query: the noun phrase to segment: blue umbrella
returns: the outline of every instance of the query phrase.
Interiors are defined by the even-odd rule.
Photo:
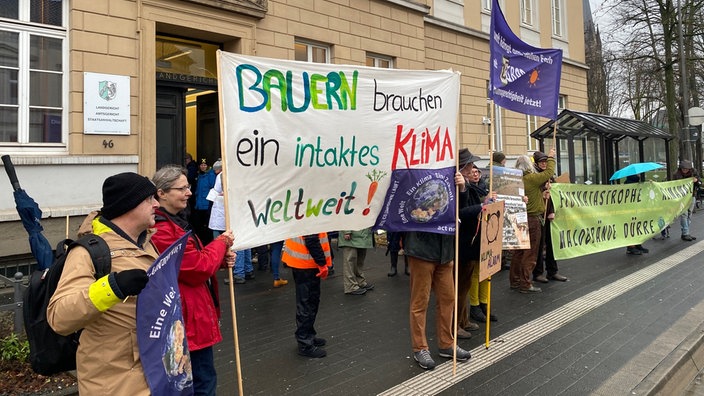
[[[40,222],[42,216],[42,212],[37,204],[20,186],[14,167],[9,156],[5,154],[2,158],[4,166],[14,190],[13,194],[16,204],[16,208],[24,227],[29,235],[29,241],[31,252],[36,259],[38,264],[38,269],[42,270],[50,267],[53,261],[53,253],[52,248],[48,241],[42,233],[43,228]]]
[[[617,171],[613,174],[609,180],[611,181],[627,177],[628,176],[635,175],[649,171],[665,168],[660,164],[653,162],[644,162],[642,163],[637,163],[631,164]]]

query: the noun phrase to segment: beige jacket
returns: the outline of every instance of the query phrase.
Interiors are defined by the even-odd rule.
[[[137,396],[150,394],[139,356],[136,332],[136,297],[130,296],[124,303],[120,302],[103,313],[99,312],[88,297],[89,286],[96,281],[94,277],[94,267],[87,251],[79,247],[70,252],[57,288],[49,303],[47,314],[49,324],[58,334],[69,334],[83,328],[77,355],[77,371],[79,391],[80,395],[118,395]],[[157,252],[149,240],[154,230],[150,230],[143,250],[100,223],[93,222],[94,232],[104,238],[111,250],[113,273],[135,268],[148,269],[158,256]],[[81,227],[81,231],[90,230],[92,216],[88,216]]]

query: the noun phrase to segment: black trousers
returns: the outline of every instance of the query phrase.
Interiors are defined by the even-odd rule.
[[[297,328],[295,333],[295,337],[298,343],[299,349],[301,349],[312,346],[316,333],[314,326],[319,306],[321,290],[320,278],[316,276],[318,269],[299,269],[291,267],[291,270],[296,287],[296,320]]]
[[[537,276],[542,275],[545,270],[547,270],[547,275],[550,276],[555,275],[558,271],[558,266],[554,256],[550,228],[551,220],[546,220],[542,233],[541,240],[535,267],[533,271],[533,276]]]

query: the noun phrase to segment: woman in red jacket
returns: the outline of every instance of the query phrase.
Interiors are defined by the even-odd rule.
[[[221,268],[234,266],[235,254],[229,250],[234,238],[232,231],[228,230],[205,247],[193,232],[185,249],[178,279],[189,352],[191,358],[195,395],[215,395],[217,382],[212,346],[222,340],[219,325],[220,314],[216,273]],[[155,213],[157,231],[151,240],[160,252],[164,250],[191,229],[185,212],[191,192],[185,169],[177,165],[167,165],[156,172],[152,180],[157,188],[157,198],[161,206]]]

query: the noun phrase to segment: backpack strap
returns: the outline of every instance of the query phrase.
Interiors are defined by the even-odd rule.
[[[95,278],[99,279],[111,272],[111,256],[109,247],[103,238],[94,234],[88,234],[83,236],[70,244],[67,250],[69,250],[76,246],[81,246],[87,250],[90,255],[95,268],[96,273]]]

